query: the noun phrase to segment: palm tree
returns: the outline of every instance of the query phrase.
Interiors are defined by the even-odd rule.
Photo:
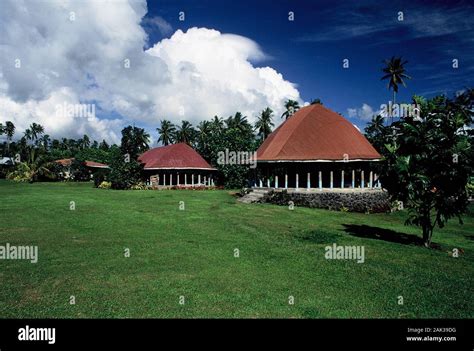
[[[0,124],[0,136],[4,134],[5,132],[6,134],[6,126],[5,128],[1,122]]]
[[[143,128],[139,128],[135,127],[134,134],[136,142],[139,147],[140,151],[143,152],[149,149],[150,137],[149,133],[146,132]]]
[[[273,110],[268,107],[262,111],[260,115],[260,116],[257,117],[257,121],[255,124],[255,128],[258,132],[258,133],[262,138],[262,140],[265,140],[270,133],[272,132],[272,128],[274,125],[273,121],[272,123],[272,118]]]
[[[57,139],[53,139],[51,145],[52,149],[60,149],[60,141]]]
[[[160,142],[165,146],[166,146],[173,143],[173,137],[176,130],[175,126],[169,121],[167,120],[162,120],[161,123],[161,127],[156,129],[159,135],[158,142]]]
[[[198,124],[197,129],[197,136],[198,146],[201,150],[205,150],[207,147],[208,142],[209,138],[213,133],[212,128],[212,122],[208,121],[202,121]]]
[[[223,119],[219,117],[216,114],[212,120],[212,128],[218,131],[222,131],[224,128],[224,123]]]
[[[90,139],[87,135],[83,135],[82,141],[82,145],[80,145],[83,149],[91,147],[90,146]]]
[[[15,132],[15,128],[14,124],[10,121],[7,121],[5,126],[4,129],[5,132],[7,136],[7,149],[9,155],[10,148],[10,144],[12,139]]]
[[[211,133],[211,122],[209,121],[202,121],[198,124],[197,128],[199,133],[199,139],[203,140],[204,139]]]
[[[33,139],[32,135],[32,131],[28,128],[24,131],[24,137],[28,142],[28,140],[32,140]]]
[[[181,126],[177,128],[175,134],[175,138],[174,138],[176,142],[182,142],[186,143],[190,145],[193,141],[195,135],[195,131],[190,122],[186,121],[182,121],[182,122]]]
[[[408,61],[402,61],[402,57],[395,58],[397,57],[392,56],[391,60],[386,60],[383,62],[387,65],[381,70],[386,74],[380,79],[382,80],[389,79],[388,89],[393,91],[393,104],[395,104],[396,94],[398,92],[398,88],[400,83],[405,87],[407,87],[403,78],[410,79],[412,78],[407,75],[404,66]],[[393,121],[393,115],[392,117],[392,123]]]
[[[69,150],[70,148],[69,139],[65,138],[63,138],[61,139],[60,148],[62,150]]]
[[[50,136],[47,134],[46,134],[42,136],[41,141],[42,147],[43,147],[45,151],[48,151],[50,143]]]
[[[236,114],[227,118],[225,122],[228,128],[231,129],[233,128],[243,132],[251,129],[251,126],[247,120],[247,116],[243,116],[241,112],[236,112]]]
[[[284,106],[285,106],[286,111],[282,114],[281,118],[285,117],[285,119],[287,119],[299,109],[300,107],[298,102],[294,100],[288,99],[290,100],[287,100]]]
[[[103,140],[99,145],[99,149],[106,151],[110,150],[109,149],[109,146],[107,142],[106,142],[104,138]]]
[[[30,126],[30,127],[25,130],[24,135],[25,139],[28,140],[32,141],[33,145],[28,146],[27,144],[25,148],[29,149],[29,162],[30,164],[34,162],[35,160],[35,149],[37,146],[38,138],[44,133],[44,129],[43,126],[33,122]]]
[[[39,124],[33,122],[30,126],[31,138],[31,140],[36,141],[40,135],[41,136],[44,132],[44,127]]]

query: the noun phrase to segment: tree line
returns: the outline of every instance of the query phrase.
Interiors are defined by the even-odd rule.
[[[32,123],[24,132],[20,138],[14,141],[16,127],[10,120],[0,124],[0,136],[5,135],[6,139],[0,146],[0,156],[6,156],[14,158],[17,164],[17,179],[22,179],[30,181],[60,178],[56,160],[74,158],[73,175],[76,180],[84,180],[88,178],[88,174],[82,165],[85,160],[114,165],[120,168],[128,168],[132,166],[120,167],[120,160],[126,154],[136,161],[139,155],[150,148],[150,135],[145,129],[129,125],[121,131],[122,136],[120,145],[109,145],[104,139],[100,142],[92,139],[86,134],[78,139],[67,138],[53,139],[45,131],[44,127],[37,123]],[[164,146],[184,142],[191,146],[208,162],[218,168],[221,184],[230,188],[245,186],[248,178],[248,168],[240,165],[220,165],[216,163],[218,152],[226,149],[233,150],[254,152],[272,131],[274,126],[274,111],[267,106],[257,117],[255,124],[251,124],[246,116],[239,112],[225,119],[217,116],[209,120],[201,121],[195,128],[190,122],[185,120],[179,125],[175,125],[170,121],[165,119],[160,121],[160,125],[156,130],[158,143]],[[280,117],[287,119],[300,108],[299,103],[294,100],[286,100],[285,105],[285,111]],[[125,174],[122,178],[128,180],[120,184],[117,188],[126,188],[139,179],[137,163],[133,175]],[[1,169],[0,176],[5,177],[9,169]]]

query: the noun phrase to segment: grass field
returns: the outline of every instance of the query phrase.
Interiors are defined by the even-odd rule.
[[[419,228],[403,226],[405,213],[381,214],[360,214],[301,208],[290,209],[271,205],[247,205],[239,203],[226,191],[120,191],[93,189],[91,184],[59,183],[17,184],[0,180],[0,245],[39,245],[39,260],[35,265],[28,261],[0,260],[0,318],[61,317],[72,318],[95,317],[196,317],[383,318],[474,317],[474,217],[472,211],[461,226],[454,219],[443,230],[435,229],[434,241],[442,247],[437,250],[418,247]],[[350,260],[326,260],[324,247],[335,243],[342,245],[364,245],[366,262],[360,264]],[[447,253],[454,248],[461,248],[465,251],[458,259]],[[185,210],[179,210],[179,201],[184,201]],[[75,296],[76,305],[70,305],[70,296]],[[76,210],[70,210],[70,200],[75,202]],[[126,248],[130,248],[130,258],[123,255]],[[294,296],[294,305],[288,304],[289,296]],[[239,258],[234,257],[234,249],[239,249]],[[398,304],[398,296],[403,296],[403,305]],[[184,296],[184,306],[179,303],[180,296]]]

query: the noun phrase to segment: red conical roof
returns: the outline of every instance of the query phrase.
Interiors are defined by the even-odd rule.
[[[380,155],[369,142],[350,122],[340,115],[318,104],[314,104],[300,109],[277,128],[274,132],[270,134],[257,151],[257,161],[330,161],[343,160],[347,153],[347,160],[370,160],[381,159]]]
[[[195,150],[185,143],[176,144],[155,148],[147,151],[140,156],[138,160],[145,164],[143,169],[199,169],[214,170]]]

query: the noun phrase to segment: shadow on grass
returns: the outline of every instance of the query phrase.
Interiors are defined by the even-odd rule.
[[[343,224],[344,230],[348,234],[362,238],[374,239],[379,240],[407,245],[424,246],[422,238],[415,235],[397,232],[389,229],[382,228],[365,225]],[[441,249],[440,245],[436,243],[432,243],[430,248],[437,249]]]

